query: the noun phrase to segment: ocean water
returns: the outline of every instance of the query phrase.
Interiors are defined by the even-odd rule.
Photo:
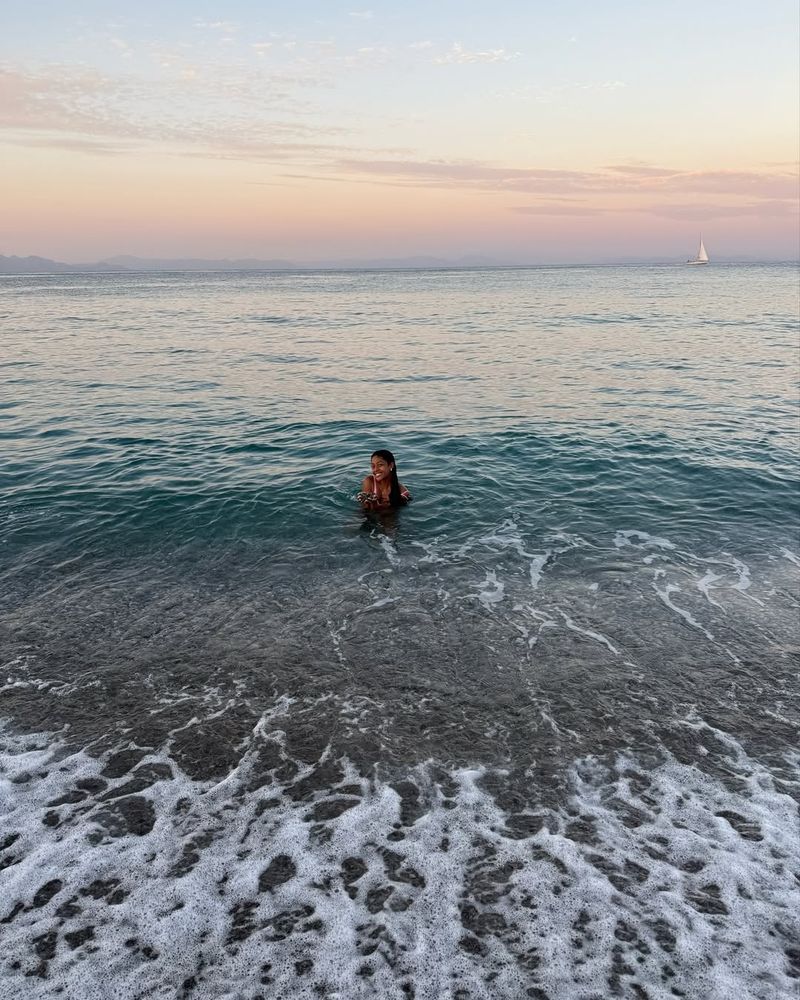
[[[793,266],[707,266],[393,272],[13,276],[0,285],[0,997],[457,1000],[780,999],[800,992],[800,753],[798,467],[798,284]],[[364,515],[353,500],[377,447],[390,447],[415,502],[390,516]]]

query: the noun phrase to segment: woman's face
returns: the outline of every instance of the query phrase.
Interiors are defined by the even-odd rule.
[[[380,482],[388,479],[393,468],[393,464],[387,462],[382,458],[378,456],[372,456],[371,461],[371,469],[376,481]]]

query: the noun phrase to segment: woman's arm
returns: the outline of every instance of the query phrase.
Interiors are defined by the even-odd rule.
[[[377,502],[377,498],[374,492],[374,482],[372,476],[366,476],[363,480],[361,489],[356,498],[364,509],[374,509]]]

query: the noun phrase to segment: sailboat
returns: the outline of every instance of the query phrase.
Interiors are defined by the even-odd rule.
[[[687,264],[693,265],[708,264],[710,261],[701,236],[699,247],[697,254],[694,258],[687,260]]]

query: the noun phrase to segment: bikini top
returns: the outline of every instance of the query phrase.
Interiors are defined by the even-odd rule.
[[[408,490],[402,486],[400,494],[402,499],[407,502],[411,500],[411,496]],[[377,485],[377,481],[375,475],[372,475],[373,481],[373,491],[376,496],[380,497]]]

